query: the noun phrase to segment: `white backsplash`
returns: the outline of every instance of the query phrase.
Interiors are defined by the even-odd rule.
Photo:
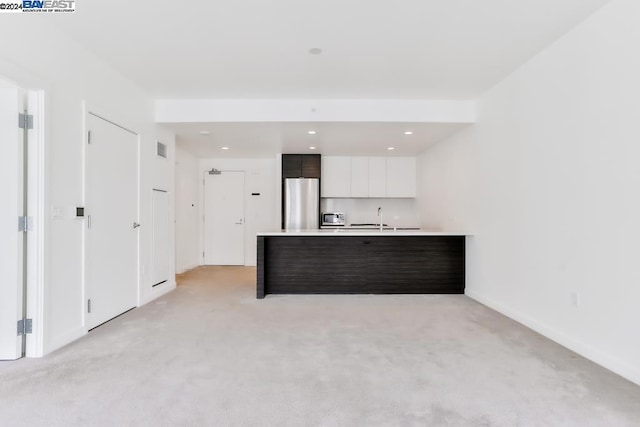
[[[378,211],[378,207],[382,207],[383,222],[392,227],[417,227],[420,223],[418,216],[415,199],[364,198],[323,198],[321,201],[321,212],[344,212],[346,215],[346,224],[349,225],[355,223],[379,223]]]

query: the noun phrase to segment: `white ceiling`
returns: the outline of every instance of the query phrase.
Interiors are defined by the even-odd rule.
[[[610,0],[326,0],[315,2],[296,0],[193,0],[189,2],[110,0],[79,1],[76,14],[57,16],[52,25],[87,47],[155,98],[302,99],[474,99]],[[254,157],[284,152],[308,150],[310,139],[304,123],[219,123],[207,125],[183,124],[174,126],[180,144],[200,156],[239,156],[243,153]],[[415,153],[456,129],[457,125],[425,124],[414,126],[421,131],[409,142],[396,134],[405,128],[404,124],[322,123],[315,144],[326,154],[375,155],[390,145],[396,145],[398,155]],[[216,145],[225,143],[235,147],[224,154]],[[205,128],[213,132],[209,138],[202,137],[197,133]],[[310,55],[310,48],[322,48],[322,55]]]
[[[324,0],[315,2],[296,0],[192,0],[188,2],[112,0],[79,1],[76,13],[56,17],[54,25],[88,47],[155,97],[168,98],[411,98],[454,99],[473,98],[495,84],[518,66],[584,19],[609,0]],[[316,46],[323,49],[322,55],[312,55],[307,52]]]
[[[231,157],[236,158],[272,157],[277,153],[319,153],[325,155],[364,156],[413,156],[423,151],[430,145],[468,124],[410,123],[273,123],[183,123],[165,125],[178,134],[178,145],[201,158]],[[209,131],[211,135],[201,135],[199,131]],[[413,135],[405,135],[405,131],[412,131]],[[309,135],[310,130],[316,131],[316,135]],[[309,150],[312,145],[317,150]],[[390,152],[387,147],[395,147]],[[228,147],[228,151],[221,148]]]

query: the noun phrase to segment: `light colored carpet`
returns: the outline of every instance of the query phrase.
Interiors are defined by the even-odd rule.
[[[464,296],[421,295],[417,296],[269,296],[264,300],[255,300],[255,269],[240,267],[201,267],[181,276],[177,291],[129,313],[91,332],[88,336],[40,360],[27,360],[0,363],[0,425],[8,426],[413,426],[640,426],[640,388]]]

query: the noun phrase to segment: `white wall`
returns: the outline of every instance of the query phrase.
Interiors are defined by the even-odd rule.
[[[381,198],[323,198],[321,201],[321,212],[344,212],[346,217],[347,224],[360,223],[379,223],[378,211],[378,207],[382,207],[383,222],[389,226],[404,227],[418,226],[420,222],[418,217],[415,199]]]
[[[165,186],[173,191],[174,158],[166,162],[155,159],[155,142],[158,138],[168,145],[170,156],[173,156],[174,135],[157,127],[153,119],[153,103],[143,92],[80,45],[47,25],[47,17],[5,16],[0,27],[0,39],[14,41],[19,34],[20,43],[1,43],[0,48],[0,74],[26,88],[44,90],[46,99],[46,129],[45,204],[47,213],[54,207],[62,208],[63,217],[55,220],[45,218],[45,285],[44,304],[45,308],[44,352],[48,353],[83,335],[86,331],[83,321],[84,304],[82,267],[84,223],[73,218],[73,207],[84,205],[83,180],[84,107],[141,134],[141,177],[140,181],[141,207],[140,252],[141,272],[140,302],[144,303],[169,290],[175,283],[151,288],[151,229],[144,224],[151,224],[151,191],[154,186]]]
[[[178,145],[176,149],[176,271],[180,273],[200,265],[200,229],[201,219],[200,214],[199,171],[199,161],[195,156],[184,150]]]
[[[615,0],[480,98],[478,123],[426,151],[419,160],[420,175],[419,204],[425,225],[467,228],[476,234],[469,240],[467,294],[635,382],[640,384],[640,309],[640,270],[637,266],[640,235],[640,168],[637,163],[640,158],[640,77],[640,25],[640,3],[635,0]],[[579,293],[579,306],[574,306],[572,293]]]
[[[199,163],[199,192],[200,196],[199,247],[200,263],[202,263],[203,233],[202,223],[203,211],[203,179],[205,172],[214,168],[224,171],[245,171],[245,265],[256,266],[256,233],[260,231],[270,231],[280,229],[280,225],[277,178],[278,168],[276,159],[201,159]],[[260,193],[260,196],[251,196],[255,192]]]

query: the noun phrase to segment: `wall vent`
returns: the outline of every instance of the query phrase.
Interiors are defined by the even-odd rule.
[[[167,158],[167,148],[166,144],[164,144],[158,141],[157,144],[157,155],[164,158]]]

